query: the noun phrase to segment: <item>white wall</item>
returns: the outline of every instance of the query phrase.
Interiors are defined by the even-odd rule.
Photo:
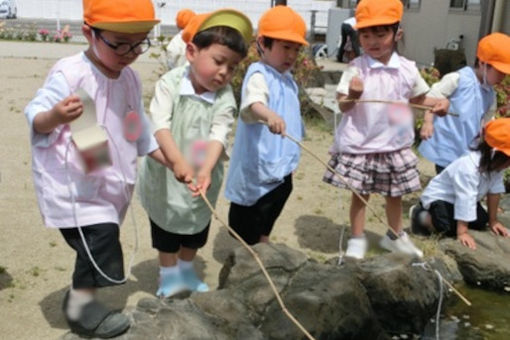
[[[166,5],[162,8],[156,9],[158,18],[166,25],[175,25],[175,17],[177,12],[182,8],[189,8],[197,12],[205,12],[227,7],[236,9],[246,14],[252,21],[255,28],[262,13],[269,8],[271,0],[165,0]],[[56,18],[72,20],[82,20],[82,0],[16,0],[18,7],[18,16],[21,18],[39,18],[56,19]],[[304,18],[309,30],[311,10],[319,10],[316,16],[316,26],[327,26],[327,10],[335,5],[335,1],[299,0],[288,0],[288,5],[297,11]],[[153,0],[154,4],[162,1],[160,0]],[[316,29],[320,32],[325,32],[325,29]]]
[[[441,0],[422,0],[420,9],[416,11],[409,10],[404,12],[404,17],[402,23],[404,31],[404,43],[400,48],[400,52],[407,57],[421,64],[431,64],[434,59],[434,48],[445,48],[447,43],[451,40],[457,39],[461,33],[464,37],[464,46],[468,64],[472,65],[474,61],[480,26],[481,16],[480,12],[458,12],[449,10],[449,1]]]

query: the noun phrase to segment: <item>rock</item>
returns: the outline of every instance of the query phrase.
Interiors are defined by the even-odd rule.
[[[431,316],[435,315],[439,297],[439,283],[436,274],[431,270],[426,270],[419,266],[411,265],[417,262],[414,258],[399,254],[387,254],[368,259],[359,263],[361,282],[365,288],[373,309],[384,328],[392,333],[420,333]],[[438,266],[439,260],[434,263]]]
[[[293,314],[312,335],[318,339],[361,339],[376,338],[384,332],[378,323],[364,289],[357,278],[347,269],[323,264],[309,263],[298,271],[293,277],[289,285],[282,296],[288,308]],[[282,312],[278,302],[274,301],[268,309],[261,327],[262,332],[272,339],[302,339],[302,333]]]
[[[266,267],[289,312],[317,339],[389,339],[388,335],[420,333],[426,323],[435,313],[438,298],[437,279],[433,272],[412,266],[414,259],[390,254],[375,257],[359,262],[346,261],[344,265],[321,264],[311,260],[303,253],[280,244],[260,244],[252,247]],[[132,326],[128,331],[117,339],[237,339],[242,340],[289,339],[305,339],[304,333],[290,321],[275,298],[274,294],[258,266],[248,251],[241,247],[232,251],[220,273],[219,290],[203,293],[193,293],[189,296],[164,300],[153,298],[142,298],[133,310],[124,312],[131,316]],[[432,263],[436,268],[447,268],[439,259]],[[68,333],[63,339],[73,340],[80,338]]]
[[[440,242],[440,248],[447,254],[453,257],[456,261],[459,269],[464,279],[467,283],[495,290],[504,290],[510,283],[510,263],[507,258],[510,254],[510,238],[497,237],[491,233],[486,231],[481,232],[477,231],[470,231],[477,244],[477,250],[472,250],[464,246],[454,239],[445,239]]]

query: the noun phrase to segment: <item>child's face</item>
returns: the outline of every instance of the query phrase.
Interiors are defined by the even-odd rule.
[[[273,40],[271,48],[265,47],[263,44],[263,37],[259,37],[259,45],[262,51],[262,55],[261,57],[264,62],[272,67],[278,71],[278,72],[283,73],[291,69],[294,65],[296,61],[301,48],[301,45],[297,43],[284,40]]]
[[[506,75],[505,73],[499,71],[495,68],[489,65],[487,65],[487,69],[486,78],[488,84],[492,86],[498,84],[502,82]]]
[[[372,58],[377,60],[383,63],[383,64],[387,64],[394,50],[395,43],[400,38],[399,34],[395,34],[393,30],[388,28],[382,28],[374,29],[368,28],[366,29],[361,29],[359,33],[359,40],[364,52]]]
[[[147,47],[147,33],[136,33],[132,34],[115,32],[103,30],[96,33],[88,26],[84,24],[83,31],[95,56],[104,68],[113,73],[119,73],[125,67],[129,65],[137,59],[138,55],[145,51]],[[131,51],[126,54],[118,52],[125,52],[124,48],[129,51],[127,47],[131,47]],[[135,49],[132,47],[138,45]]]
[[[188,43],[186,50],[186,55],[191,67],[190,77],[195,90],[198,94],[208,91],[215,92],[226,86],[230,81],[233,75],[235,69],[242,59],[240,54],[221,44],[213,44],[205,48],[200,49],[192,43]]]

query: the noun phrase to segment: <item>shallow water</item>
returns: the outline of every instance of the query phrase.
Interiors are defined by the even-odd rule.
[[[443,307],[442,319],[440,325],[440,340],[476,340],[480,339],[489,340],[510,340],[510,293],[498,293],[465,286],[458,288],[464,296],[472,303],[472,307],[465,304],[453,294],[450,297],[447,305]],[[435,339],[435,323],[430,323],[427,327],[424,335],[421,339]]]

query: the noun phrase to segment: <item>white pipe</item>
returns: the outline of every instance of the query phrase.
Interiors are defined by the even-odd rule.
[[[502,22],[504,10],[504,1],[502,0],[496,0],[495,2],[493,20],[491,30],[491,32],[494,32],[501,31],[502,27]]]

